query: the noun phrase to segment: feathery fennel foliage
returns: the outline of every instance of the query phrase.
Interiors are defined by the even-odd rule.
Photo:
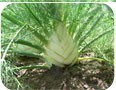
[[[2,15],[2,38],[5,38],[6,40],[10,40],[18,29],[26,23],[27,24],[25,28],[17,36],[13,41],[12,46],[10,47],[8,52],[16,53],[16,52],[20,54],[22,51],[22,55],[31,56],[41,58],[39,57],[44,57],[41,59],[45,59],[46,63],[51,67],[53,63],[54,64],[58,66],[63,67],[67,65],[72,65],[81,60],[77,59],[80,57],[81,53],[96,41],[100,39],[102,37],[109,33],[109,34],[113,32],[113,13],[107,5],[101,4],[91,4],[79,3],[81,4],[67,3],[60,4],[58,3],[47,3],[49,4],[43,3],[16,3],[18,4],[12,3],[14,4],[9,5],[3,10]],[[2,44],[4,46],[5,46],[3,42]],[[93,35],[94,32],[94,36],[90,36]],[[4,51],[5,47],[3,47]]]
[[[1,30],[1,36],[2,40],[1,40],[3,57],[2,58],[2,68],[1,72],[2,79],[4,84],[7,85],[8,81],[8,78],[11,78],[16,81],[17,85],[17,90],[20,86],[22,90],[24,90],[23,86],[17,79],[14,75],[13,71],[19,69],[26,69],[39,68],[50,69],[53,63],[54,64],[60,67],[64,67],[68,65],[72,66],[73,65],[82,60],[88,60],[88,59],[101,61],[105,62],[109,65],[113,66],[113,51],[109,51],[112,53],[103,53],[107,51],[105,51],[113,48],[114,26],[113,13],[111,9],[106,5],[105,4],[101,4],[77,3],[79,4],[73,3],[65,3],[61,4],[55,3],[54,4],[50,3],[14,3],[9,5],[3,10],[1,19],[2,25]],[[12,65],[10,61],[6,61],[5,54],[10,54],[14,56],[17,55],[39,58],[45,62],[45,64],[41,65],[34,65],[17,67]],[[85,50],[89,50],[92,52],[101,56],[100,58],[96,57],[92,57],[84,58],[80,57],[81,55]],[[17,30],[18,31],[24,26],[20,33],[17,34]],[[110,56],[108,54],[112,55],[112,57],[108,57]],[[17,36],[14,38],[12,37]]]

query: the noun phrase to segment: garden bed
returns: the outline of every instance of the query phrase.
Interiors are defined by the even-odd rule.
[[[109,69],[106,65],[105,67],[105,63],[100,62],[96,61],[88,60],[86,61],[81,61],[81,62],[77,64],[72,67],[67,66],[67,67],[62,69],[58,67],[54,66],[49,70],[41,69],[28,69],[30,70],[25,69],[17,71],[16,70],[17,76],[17,78],[22,82],[26,89],[31,88],[34,90],[100,90],[104,89],[103,90],[111,86],[112,83],[114,78],[114,70],[111,66]],[[40,60],[34,58],[21,57],[22,60],[23,58],[23,61],[19,61],[21,62],[16,65],[18,66],[29,65],[31,62],[31,65],[37,64],[41,64]],[[33,59],[33,63],[32,64],[32,59]]]

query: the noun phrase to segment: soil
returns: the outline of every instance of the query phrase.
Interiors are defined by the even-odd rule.
[[[25,87],[25,90],[60,90],[104,90],[111,86],[112,83],[114,78],[114,68],[112,67],[107,67],[105,63],[96,61],[94,60],[84,60],[86,61],[82,61],[77,64],[76,64],[72,67],[66,66],[68,67],[62,68],[60,68],[53,65],[51,69],[50,70],[42,69],[31,69],[27,70],[27,69],[17,71],[14,73],[17,73],[17,78],[22,82]],[[24,57],[22,59],[24,60],[20,61],[20,63],[18,62],[17,66],[30,65],[30,63],[33,64],[41,64],[42,62],[40,60],[31,58]]]

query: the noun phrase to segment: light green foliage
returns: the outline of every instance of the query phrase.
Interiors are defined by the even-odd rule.
[[[43,68],[48,68],[48,69],[54,64],[60,67],[64,67],[68,65],[72,66],[74,64],[82,60],[86,60],[88,59],[102,61],[106,62],[109,66],[113,66],[114,62],[113,61],[114,51],[113,53],[114,45],[113,47],[114,43],[113,44],[114,38],[114,18],[112,10],[106,5],[104,4],[96,4],[80,3],[82,4],[76,3],[65,3],[61,4],[55,3],[27,3],[15,3],[8,5],[3,11],[1,15],[2,15],[2,28],[1,35],[2,53],[5,51],[8,52],[3,54],[5,55],[7,54],[13,57],[15,56],[13,55],[18,55],[38,58],[47,63],[43,65],[34,65],[18,67],[12,65],[12,59],[8,58],[8,62],[4,55],[4,57],[2,57],[3,62],[2,65],[2,79],[6,85],[7,81],[7,77],[8,75],[13,76],[13,71],[17,69],[22,69]],[[81,54],[85,52],[85,51],[94,52],[96,57],[82,58],[83,57],[80,58]],[[23,88],[19,81],[14,77],[13,78],[17,83],[17,88],[21,87],[22,90]],[[21,32],[17,34],[17,30],[18,32],[22,26],[26,26],[21,30]],[[17,36],[14,38],[12,37]]]
[[[14,45],[13,43],[11,49],[12,50],[28,53],[36,53],[42,56],[44,56],[49,63],[54,64],[55,64],[62,67],[63,65],[74,63],[85,49],[86,49],[92,45],[100,45],[97,42],[101,42],[101,45],[108,47],[105,43],[103,44],[103,40],[99,39],[112,31],[113,31],[113,13],[111,9],[106,5],[98,4],[83,4],[85,3],[79,4],[75,4],[71,3],[63,4],[54,3],[49,4],[41,3],[37,4],[37,3],[32,4],[22,3],[24,4],[16,3],[18,4],[13,4],[9,5],[3,10],[2,15],[2,35],[6,37],[8,36],[8,33],[12,33],[10,37],[6,38],[8,40],[12,38],[12,36],[17,30],[19,28],[25,23],[27,24],[23,31],[19,34],[17,36],[14,41]],[[105,40],[109,40],[113,38],[114,37],[109,37]],[[92,51],[96,51],[96,49],[92,48]],[[97,40],[96,44],[93,43]],[[7,26],[8,24],[9,28],[5,26]],[[2,44],[4,46],[5,46],[3,42]],[[12,30],[10,31],[7,30]]]

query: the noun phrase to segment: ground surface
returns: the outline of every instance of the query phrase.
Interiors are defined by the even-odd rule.
[[[77,64],[72,67],[67,67],[62,69],[55,66],[52,67],[51,70],[39,69],[33,69],[27,70],[27,69],[16,71],[17,75],[17,78],[22,82],[25,87],[25,90],[27,90],[29,86],[33,90],[103,90],[107,88],[112,84],[114,77],[114,69],[112,67],[108,68],[105,67],[105,63],[100,62],[93,60],[93,61],[88,60],[86,61],[81,61],[81,62]],[[30,58],[24,57],[20,59],[24,59],[23,60],[19,62],[21,63],[18,62],[17,66],[28,65],[31,63],[32,64],[40,64],[41,62],[37,59]]]

